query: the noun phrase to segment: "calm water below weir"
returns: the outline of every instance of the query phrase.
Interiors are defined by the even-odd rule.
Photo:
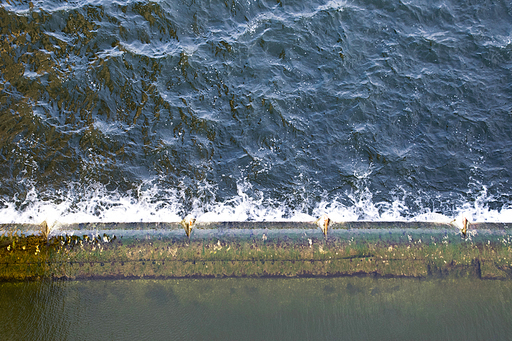
[[[36,282],[0,283],[0,334],[4,340],[253,340],[331,340],[336,339],[361,340],[506,340],[512,333],[512,281],[458,280],[423,280],[400,278],[385,279],[346,277],[321,279],[205,279]]]
[[[335,220],[439,220],[441,215],[451,218],[464,213],[470,220],[512,221],[512,6],[510,1],[474,2],[470,1],[326,0],[304,1],[293,0],[131,1],[1,1],[0,11],[0,222],[40,222],[45,219],[64,221],[179,221],[188,212],[209,221],[307,219],[327,213]]]

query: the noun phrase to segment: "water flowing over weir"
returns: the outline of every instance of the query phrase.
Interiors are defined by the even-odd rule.
[[[212,1],[199,3],[177,0],[153,2],[45,1],[36,2],[6,1],[0,5],[1,62],[0,67],[0,199],[1,249],[5,278],[19,278],[109,276],[147,276],[146,263],[183,265],[180,273],[176,268],[150,269],[151,276],[206,276],[367,274],[425,276],[444,272],[508,278],[508,228],[512,218],[512,140],[512,81],[511,4],[502,0],[485,7],[451,0],[435,3],[387,1]],[[327,233],[311,222],[326,214],[332,222]],[[188,214],[198,218],[193,229],[184,231],[179,222]],[[449,222],[469,218],[470,226],[467,235]],[[267,269],[269,256],[279,258],[289,269],[281,273],[276,261]],[[262,262],[249,273],[242,271],[249,260]],[[390,273],[383,270],[394,256],[397,262]],[[118,262],[134,264],[135,269],[117,268]],[[205,272],[208,261],[223,265]],[[430,247],[443,255],[441,264]],[[39,233],[42,220],[50,228]],[[115,269],[102,272],[108,263]]]
[[[512,1],[481,2],[450,0],[206,0],[109,1],[103,0],[0,0],[0,340],[70,339],[237,340],[249,339],[454,340],[510,339],[512,325]]]
[[[2,224],[0,277],[4,281],[51,278],[58,279],[82,279],[216,277],[321,277],[367,275],[382,277],[512,279],[512,224],[498,223],[475,223],[459,228],[450,224],[418,222],[358,222],[332,223],[326,218],[317,222],[246,222],[196,223],[186,219],[180,223],[88,223],[67,225],[57,224],[51,229],[46,225]]]

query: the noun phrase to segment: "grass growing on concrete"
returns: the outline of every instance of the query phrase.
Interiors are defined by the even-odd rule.
[[[0,236],[0,280],[8,281],[50,279],[112,278],[168,278],[191,277],[251,277],[358,276],[365,275],[389,277],[462,277],[512,279],[512,246],[506,239],[483,242],[464,241],[454,242],[443,238],[427,243],[416,240],[361,238],[320,237],[300,238],[283,235],[271,238],[251,237],[208,238],[166,237],[115,237],[111,235],[53,236],[48,239],[40,235],[24,235],[18,232]]]

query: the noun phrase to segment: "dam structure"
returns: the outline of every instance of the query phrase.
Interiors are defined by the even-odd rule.
[[[181,222],[135,223],[88,223],[66,224],[55,223],[50,227],[46,224],[2,224],[0,228],[3,234],[0,240],[0,280],[7,281],[52,279],[56,280],[147,278],[164,279],[168,278],[281,277],[331,277],[354,276],[434,278],[512,279],[512,223],[473,222],[461,227],[451,223],[417,222],[375,222],[371,221],[333,222],[322,216],[317,222],[197,222],[185,219]]]

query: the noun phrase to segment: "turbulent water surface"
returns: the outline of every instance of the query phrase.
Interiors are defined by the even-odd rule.
[[[334,220],[437,220],[465,214],[472,220],[512,221],[512,5],[510,1],[404,1],[394,0],[300,1],[296,0],[124,1],[28,1],[4,0],[0,1],[0,222],[39,222],[46,218],[62,221],[173,221],[190,212],[206,220],[263,220],[308,219],[327,212]]]

